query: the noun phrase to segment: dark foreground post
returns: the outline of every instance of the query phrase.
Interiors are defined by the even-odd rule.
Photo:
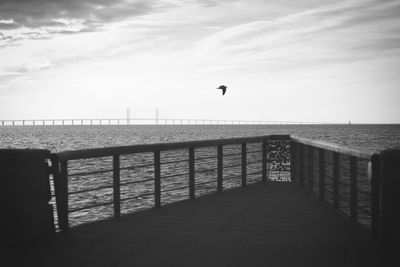
[[[400,196],[399,192],[400,186],[400,149],[394,150],[391,149],[381,152],[380,157],[380,167],[382,195],[381,199],[382,203],[381,210],[381,229],[382,237],[381,239],[384,251],[389,255],[395,257],[399,257],[400,249]]]
[[[47,161],[50,157],[50,152],[46,150],[23,150],[5,149],[0,151],[0,201],[1,217],[0,224],[1,240],[0,246],[9,246],[20,245],[48,238],[54,233],[54,222],[52,205],[49,204],[50,197],[51,199],[48,166]]]

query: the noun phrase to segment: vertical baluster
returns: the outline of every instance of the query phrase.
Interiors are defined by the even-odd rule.
[[[356,222],[357,220],[358,213],[357,212],[357,205],[358,207],[357,200],[358,199],[357,192],[357,157],[351,155],[350,160],[350,193],[351,197],[350,202],[351,200],[350,208],[351,206],[350,216],[351,222]]]
[[[333,208],[335,209],[339,209],[339,153],[335,152],[333,152]]]
[[[308,190],[309,194],[313,194],[314,188],[314,166],[313,168],[314,162],[313,152],[314,148],[312,146],[308,146]]]
[[[241,150],[241,158],[242,176],[242,183],[241,181],[242,187],[245,187],[247,184],[247,148],[246,143],[242,143]]]
[[[218,167],[217,187],[217,191],[218,193],[222,193],[223,189],[223,147],[222,145],[218,145],[217,149]]]
[[[114,217],[116,218],[120,217],[120,159],[119,155],[113,155],[113,201],[114,213]]]
[[[195,151],[193,147],[190,147],[189,150],[189,198],[192,200],[196,199],[195,198]]]
[[[262,144],[262,180],[263,182],[267,182],[267,149],[267,141],[263,141]]]
[[[56,198],[57,211],[58,219],[58,224],[61,231],[65,231],[69,229],[68,212],[68,181],[67,176],[68,178],[68,165],[67,161],[62,161],[60,162],[57,156],[53,155],[52,158],[52,163],[54,182],[54,186]],[[61,164],[61,170],[59,169]]]
[[[154,196],[155,206],[156,208],[160,208],[161,206],[161,174],[160,155],[160,151],[154,151],[154,179],[155,177],[154,186]]]
[[[319,189],[319,199],[321,200],[325,200],[325,150],[323,149],[319,149]]]

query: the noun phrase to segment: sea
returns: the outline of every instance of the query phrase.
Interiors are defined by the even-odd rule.
[[[338,144],[370,153],[390,148],[400,148],[400,124],[392,125],[369,125],[353,124],[351,125],[99,125],[87,126],[83,125],[75,126],[0,126],[0,149],[9,148],[33,148],[47,149],[52,152],[139,144],[162,143],[238,137],[246,137],[275,134],[284,134],[324,141]],[[71,226],[112,217],[113,212],[112,169],[112,159],[108,157],[95,159],[73,161],[69,163],[69,199],[70,213],[69,218]],[[121,186],[121,200],[121,212],[124,214],[152,207],[154,203],[154,183],[153,154],[147,155],[142,154],[121,156]],[[162,179],[162,205],[188,198],[188,175],[187,150],[173,154],[174,160],[168,155],[164,155],[168,159],[178,163],[162,165],[161,171]],[[215,157],[207,160],[196,163],[196,194],[208,194],[216,191],[216,162]],[[224,190],[240,186],[240,156],[224,160],[224,164],[237,167],[224,170]],[[260,153],[250,154],[248,160],[259,162],[251,167],[258,173],[247,179],[260,180]],[[216,156],[214,150],[196,151],[196,156],[205,157]],[[224,154],[240,152],[240,148],[227,148],[226,153],[224,148]],[[285,177],[290,173],[278,171],[278,175]],[[50,200],[56,213],[54,197]],[[54,196],[54,186],[51,180],[51,190]],[[99,202],[107,204],[99,207]],[[249,167],[248,174],[253,172]]]
[[[138,144],[161,143],[200,140],[239,137],[245,137],[274,134],[287,134],[317,140],[326,141],[369,152],[379,151],[390,148],[400,148],[400,124],[354,124],[350,125],[108,125],[86,126],[0,126],[0,148],[36,148],[47,149],[53,152],[91,148],[131,145]]]

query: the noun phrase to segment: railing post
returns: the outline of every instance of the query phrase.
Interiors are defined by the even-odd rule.
[[[189,150],[189,198],[192,200],[196,199],[195,198],[195,151],[193,147],[190,147]]]
[[[305,175],[304,172],[304,165],[305,159],[304,146],[303,144],[299,144],[299,160],[298,158],[299,164],[299,184],[300,186],[304,186]]]
[[[154,184],[154,196],[155,206],[156,208],[160,208],[161,206],[161,174],[160,155],[160,151],[154,151],[154,179],[155,177]]]
[[[218,145],[217,149],[218,167],[217,165],[218,170],[217,185],[217,191],[218,193],[222,193],[223,191],[223,147],[222,145]]]
[[[325,200],[325,150],[323,149],[319,149],[319,157],[318,155],[319,161],[319,199],[321,200]]]
[[[242,143],[241,148],[241,161],[242,175],[242,179],[241,183],[242,187],[245,187],[247,184],[247,149],[246,143]]]
[[[116,218],[120,217],[120,159],[119,155],[113,155],[113,201],[114,213],[114,217]]]
[[[351,201],[350,205],[351,209],[350,212],[350,216],[351,222],[357,222],[358,212],[358,208],[357,210],[358,205],[357,200],[358,200],[357,189],[357,157],[351,155],[350,160],[350,195],[351,197],[350,201]]]
[[[267,141],[263,141],[262,144],[262,180],[264,183],[267,182]]]
[[[314,162],[313,152],[314,148],[312,146],[308,146],[308,192],[309,194],[313,194],[314,188],[314,173],[313,160]]]
[[[53,205],[49,203],[52,197],[50,190],[50,172],[48,160],[51,156],[50,151],[42,149],[0,149],[0,183],[1,219],[0,237],[1,255],[6,254],[8,250],[3,248],[10,247],[24,250],[24,246],[29,244],[34,246],[36,242],[48,241],[53,235],[55,231],[54,224]],[[1,257],[4,263],[4,257]],[[8,264],[1,265],[7,266]]]
[[[333,152],[333,208],[335,209],[339,209],[339,153],[335,152]]]
[[[60,161],[56,155],[52,155],[51,160],[52,160],[52,164],[54,181],[54,185],[56,200],[58,224],[61,231],[67,231],[69,227],[68,212],[68,178],[67,180],[68,172],[68,165],[67,161]],[[61,170],[59,169],[61,164]]]
[[[380,162],[381,194],[381,231],[384,250],[390,258],[400,259],[400,233],[399,229],[400,221],[400,215],[399,211],[400,205],[400,196],[399,192],[400,182],[400,149],[390,149],[380,152]]]
[[[380,196],[379,197],[380,185],[381,181],[380,180],[380,158],[378,154],[373,154],[370,161],[371,165],[371,175],[370,179],[371,189],[371,233],[372,237],[374,240],[378,240],[379,234],[379,212],[380,202],[379,200]]]

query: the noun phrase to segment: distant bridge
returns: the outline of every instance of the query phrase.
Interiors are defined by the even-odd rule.
[[[274,121],[252,120],[237,120],[215,119],[198,119],[176,118],[107,118],[105,119],[98,118],[94,119],[34,119],[4,120],[0,120],[0,126],[12,126],[45,125],[143,125],[141,124],[150,125],[288,125],[311,124],[331,124],[333,123],[321,122],[305,122],[283,121]]]

